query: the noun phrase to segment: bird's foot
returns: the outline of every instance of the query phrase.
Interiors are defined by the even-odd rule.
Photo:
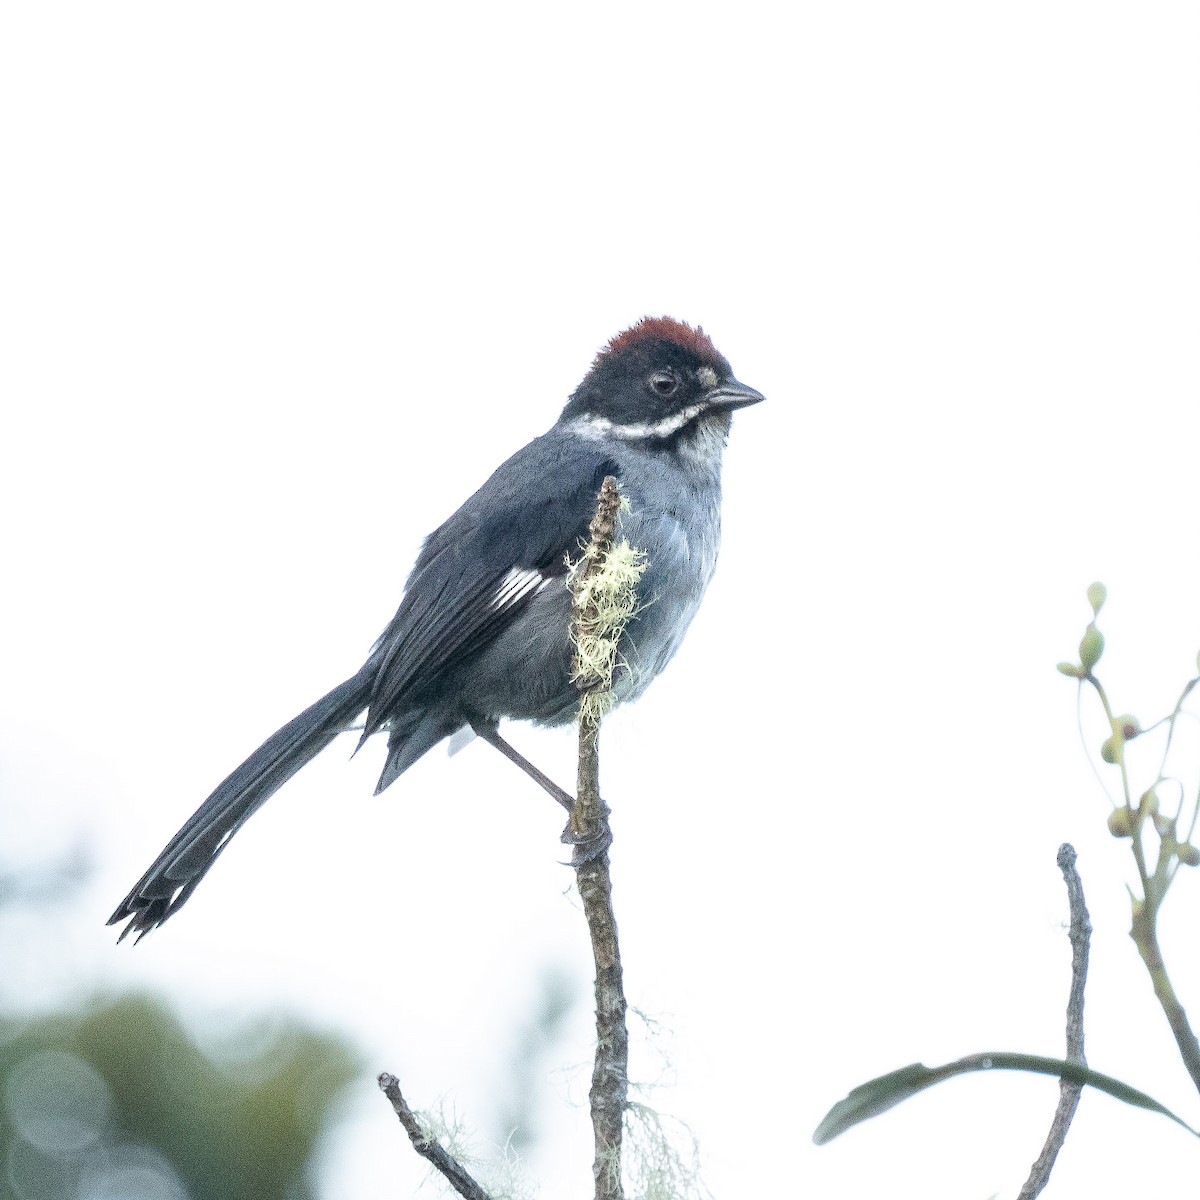
[[[605,805],[600,813],[590,814],[578,820],[575,813],[568,822],[561,836],[562,843],[574,847],[569,866],[576,868],[598,859],[606,853],[614,840],[607,818],[610,809]]]

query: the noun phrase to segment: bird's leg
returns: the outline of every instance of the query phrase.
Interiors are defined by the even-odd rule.
[[[553,782],[499,735],[496,723],[471,720],[470,724],[475,733],[516,765],[532,779],[570,813],[573,809],[575,802],[573,797]]]
[[[471,720],[470,725],[476,734],[495,748],[523,771],[568,811],[572,815],[576,804],[575,798],[559,787],[500,736],[494,723]],[[611,843],[612,838],[606,827],[577,831],[573,820],[569,820],[560,839],[563,843],[575,847],[570,866],[576,866],[596,858],[606,850]]]

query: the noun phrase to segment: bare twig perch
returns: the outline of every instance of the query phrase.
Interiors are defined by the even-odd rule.
[[[1070,916],[1069,935],[1072,948],[1072,982],[1069,995],[1066,1030],[1067,1060],[1085,1066],[1083,1022],[1084,991],[1087,973],[1091,927],[1080,878],[1075,866],[1076,852],[1070,844],[1064,843],[1059,850],[1057,860],[1067,886]],[[1082,1088],[1080,1084],[1060,1078],[1060,1098],[1052,1125],[1041,1153],[1031,1169],[1030,1174],[1018,1196],[1018,1200],[1034,1200],[1046,1186],[1058,1154],[1064,1142],[1078,1104]]]
[[[645,567],[644,556],[614,537],[621,499],[615,478],[605,478],[589,530],[590,540],[572,574],[572,641],[575,648],[572,675],[580,694],[578,788],[564,840],[574,847],[573,864],[591,938],[596,970],[595,984],[597,1043],[590,1098],[595,1147],[593,1170],[596,1200],[624,1200],[621,1161],[624,1121],[628,1103],[628,1033],[616,923],[612,907],[608,848],[611,842],[608,811],[599,794],[598,737],[601,720],[611,703],[614,677],[619,667],[618,645],[625,626],[637,608],[636,584]],[[443,1146],[423,1128],[406,1103],[395,1076],[384,1072],[377,1079],[417,1152],[428,1160],[465,1200],[490,1200],[487,1193]]]
[[[621,632],[636,607],[636,582],[644,568],[639,555],[624,542],[614,545],[620,497],[615,478],[605,478],[590,530],[590,543],[571,583],[574,600],[575,679],[580,692],[578,786],[575,806],[564,838],[574,844],[577,884],[590,932],[596,969],[595,985],[597,1048],[589,1098],[594,1132],[595,1154],[593,1168],[596,1200],[622,1200],[621,1151],[628,1090],[628,1036],[617,930],[611,899],[611,879],[607,849],[612,840],[607,808],[599,796],[598,735],[617,663],[617,645]]]
[[[401,1092],[398,1079],[392,1074],[384,1072],[379,1075],[377,1081],[409,1137],[416,1152],[427,1159],[446,1179],[458,1194],[468,1200],[492,1200],[489,1195],[448,1151],[426,1132],[409,1107]]]

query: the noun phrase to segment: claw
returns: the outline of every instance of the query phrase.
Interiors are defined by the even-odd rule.
[[[611,829],[604,818],[610,810],[604,805],[603,816],[590,822],[581,831],[576,831],[572,821],[568,821],[561,836],[562,844],[573,846],[573,853],[570,861],[567,865],[576,868],[598,859],[606,853],[613,841]]]

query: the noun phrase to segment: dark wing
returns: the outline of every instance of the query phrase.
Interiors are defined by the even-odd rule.
[[[484,648],[512,623],[547,580],[566,575],[566,556],[576,557],[585,539],[605,475],[620,476],[617,464],[599,447],[550,431],[515,454],[448,520],[428,537],[411,573],[401,605],[374,649],[375,677],[363,739],[378,731],[397,713],[432,702],[449,673]]]

